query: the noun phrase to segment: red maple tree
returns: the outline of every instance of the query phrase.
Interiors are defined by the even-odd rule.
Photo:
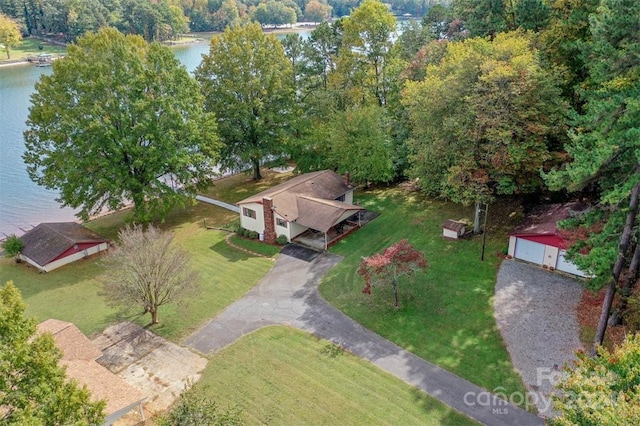
[[[398,282],[400,277],[405,276],[410,276],[421,270],[426,272],[427,266],[427,261],[424,255],[418,251],[405,239],[386,248],[382,253],[378,253],[368,257],[364,257],[358,269],[358,274],[363,276],[365,280],[365,286],[362,293],[371,294],[371,289],[373,285],[382,286],[391,285],[393,289],[395,301],[394,306],[397,308],[399,304],[398,293]]]

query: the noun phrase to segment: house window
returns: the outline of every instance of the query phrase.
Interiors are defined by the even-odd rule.
[[[245,207],[243,207],[243,215],[250,218],[255,219],[256,219],[256,211]]]
[[[284,227],[282,228],[287,228],[287,222],[284,220],[280,218],[276,218],[276,222],[277,226]]]
[[[336,198],[336,201],[344,202],[345,200],[345,194],[341,195],[340,197]]]

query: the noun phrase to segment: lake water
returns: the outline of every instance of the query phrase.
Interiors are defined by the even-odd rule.
[[[59,193],[47,190],[37,185],[29,179],[22,157],[24,150],[23,133],[26,129],[26,121],[30,104],[30,96],[34,90],[34,86],[42,74],[50,74],[53,70],[49,67],[41,68],[30,65],[0,66],[0,239],[9,234],[20,234],[41,222],[71,221],[76,219],[74,210],[69,208],[61,208],[56,199]],[[171,47],[176,56],[191,73],[201,63],[202,55],[208,53],[209,41],[180,46]],[[310,31],[302,31],[301,36],[308,38]]]

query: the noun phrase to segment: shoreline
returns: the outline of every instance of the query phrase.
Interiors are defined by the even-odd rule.
[[[181,36],[181,38],[193,38],[193,40],[186,40],[170,41],[161,43],[169,48],[187,45],[208,42],[214,36],[223,32],[217,32],[188,33]],[[263,33],[268,34],[288,34],[306,31],[313,31],[317,26],[317,24],[307,23],[299,23],[294,25],[296,26],[285,28],[263,28]],[[27,57],[23,59],[0,60],[0,68],[16,66],[35,65],[33,62],[29,62]],[[53,61],[64,57],[64,54],[59,54],[57,58],[52,58]]]

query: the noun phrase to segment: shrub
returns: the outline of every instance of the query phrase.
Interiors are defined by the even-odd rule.
[[[241,226],[238,226],[236,230],[236,233],[240,236],[245,236],[247,230]]]
[[[5,253],[5,257],[14,257],[18,255],[24,247],[24,242],[18,237],[14,234],[10,235],[3,241],[1,246]]]
[[[288,240],[286,236],[282,234],[276,238],[276,244],[284,246],[285,245],[288,243]]]
[[[251,239],[258,239],[259,237],[259,233],[255,231],[250,231],[247,233],[247,237]]]

